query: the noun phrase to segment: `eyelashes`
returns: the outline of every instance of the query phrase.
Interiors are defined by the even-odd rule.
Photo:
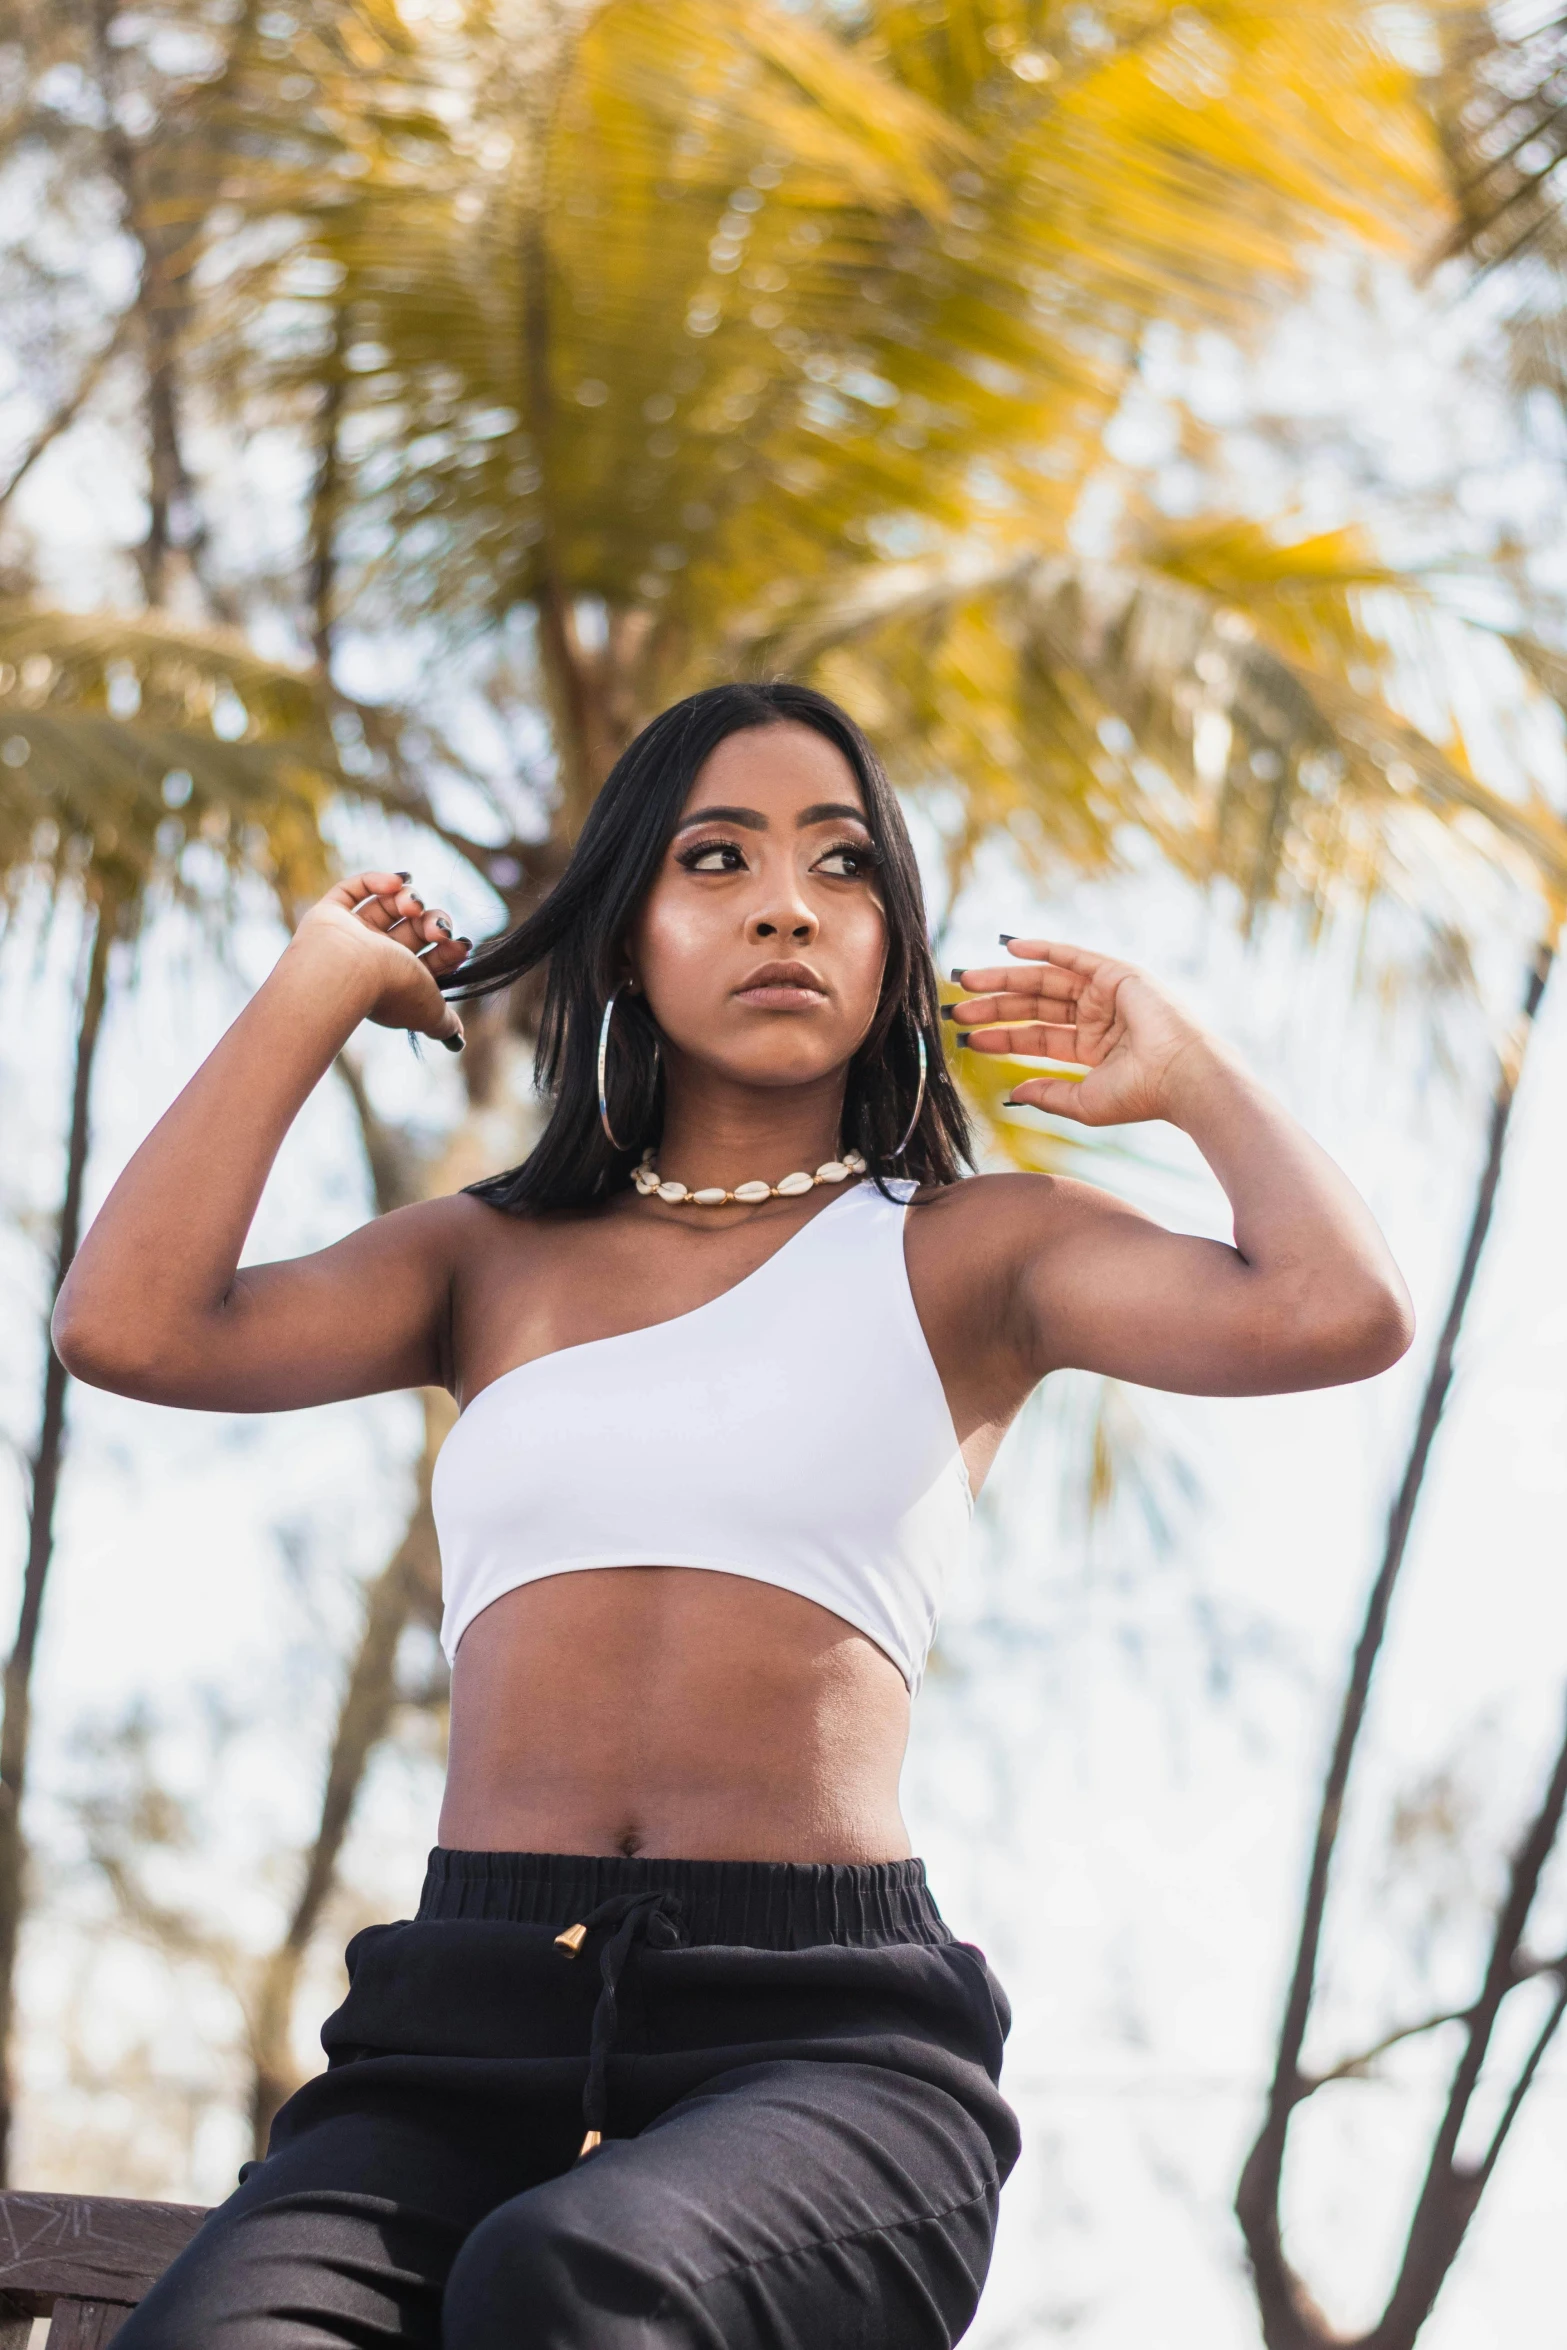
[[[677,864],[689,871],[721,871],[730,873],[744,869],[745,857],[742,845],[734,840],[710,838],[677,852]],[[822,850],[816,862],[820,868],[830,859],[845,860],[850,870],[833,873],[832,878],[856,878],[875,872],[885,863],[882,853],[874,844],[864,840],[846,839],[831,844]],[[706,861],[714,858],[726,860],[715,866]]]
[[[734,860],[709,870],[736,871],[743,865],[743,852],[737,842],[720,839],[708,839],[677,852],[676,862],[687,871],[699,871],[711,857]]]

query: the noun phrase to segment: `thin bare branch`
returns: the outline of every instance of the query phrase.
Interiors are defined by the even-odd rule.
[[[1452,2023],[1468,2023],[1473,2013],[1472,2008],[1443,2010],[1392,2031],[1363,2051],[1341,2060],[1331,2068],[1315,2074],[1300,2076],[1301,2102],[1321,2088],[1334,2082],[1363,2077],[1376,2060],[1398,2045]]]
[[[1554,935],[1545,935],[1531,958],[1518,1022],[1498,1058],[1486,1151],[1462,1257],[1424,1392],[1405,1473],[1389,1517],[1384,1549],[1355,1651],[1322,1794],[1297,1943],[1264,2123],[1244,2165],[1234,2205],[1248,2249],[1268,2350],[1315,2350],[1333,2339],[1284,2250],[1281,2202],[1290,2116],[1313,2088],[1299,2063],[1315,1991],[1331,1871],[1353,1764],[1391,1607],[1437,1433],[1451,1389],[1457,1345],[1493,1217],[1518,1082],[1555,957]],[[1553,1776],[1552,1789],[1520,1855],[1497,1927],[1484,1989],[1477,2001],[1397,2283],[1375,2338],[1380,2350],[1412,2341],[1456,2252],[1479,2188],[1454,2176],[1451,2156],[1479,2067],[1468,2060],[1491,2026],[1478,2020],[1504,1997],[1527,1921],[1528,1904],[1518,1913],[1523,1874],[1547,1814],[1560,1817]]]
[[[1482,2188],[1490,2179],[1508,2136],[1567,2008],[1567,1979],[1559,1982],[1557,1995],[1538,2034],[1508,2100],[1479,2169],[1479,2183]]]
[[[1315,2074],[1302,2076],[1303,2098],[1336,2081],[1364,2077],[1371,2065],[1381,2056],[1401,2043],[1454,2023],[1471,2025],[1477,2012],[1473,2003],[1466,2007],[1446,2009],[1394,2029],[1370,2047],[1342,2059],[1331,2068]],[[1547,1975],[1567,1976],[1567,1953],[1540,1960],[1514,1959],[1510,1988]]]
[[[50,447],[69,429],[91,397],[109,366],[123,348],[133,312],[121,312],[104,346],[85,364],[72,390],[60,401],[29,441],[0,490],[0,514]]]

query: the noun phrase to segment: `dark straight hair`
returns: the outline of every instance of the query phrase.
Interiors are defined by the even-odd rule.
[[[876,1179],[905,1175],[925,1184],[951,1184],[969,1155],[968,1121],[946,1065],[918,868],[900,807],[880,762],[854,720],[829,698],[800,684],[780,682],[722,684],[691,695],[650,721],[617,760],[589,813],[563,874],[545,901],[514,930],[484,944],[441,985],[457,1001],[499,991],[547,961],[536,1080],[553,1101],[548,1123],[521,1166],[466,1187],[476,1196],[513,1213],[586,1206],[622,1186],[662,1127],[663,1091],[655,1025],[641,993],[619,997],[612,1025],[606,1088],[611,1123],[624,1148],[610,1145],[599,1115],[597,1052],[604,1007],[622,978],[626,937],[659,869],[698,772],[721,741],[738,732],[790,722],[810,727],[839,749],[858,782],[872,839],[881,857],[879,881],[887,928],[887,954],[877,1014],[849,1069],[841,1145],[859,1149]],[[916,1108],[921,1038],[928,1063],[924,1098],[909,1141],[898,1149]]]

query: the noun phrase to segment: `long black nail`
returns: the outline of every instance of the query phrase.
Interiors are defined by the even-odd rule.
[[[440,1039],[445,1048],[451,1053],[461,1053],[465,1048],[465,1037],[458,1032]]]
[[[939,1017],[945,1021],[955,1021],[957,1006],[948,1004],[940,1006]]]
[[[1007,1096],[1003,1097],[1000,1106],[1004,1107],[1025,1106],[1018,1103],[1013,1095],[1009,1093]]]
[[[1014,943],[1015,939],[1018,934],[1007,934],[1003,933],[999,935],[999,942],[1003,944],[1009,944]]]
[[[437,917],[437,928],[450,940],[453,935],[450,924],[442,918]]]
[[[953,967],[948,975],[954,984],[962,985],[965,975],[963,967]]]
[[[407,882],[411,880],[411,873],[406,871],[399,871],[397,877],[402,881]]]

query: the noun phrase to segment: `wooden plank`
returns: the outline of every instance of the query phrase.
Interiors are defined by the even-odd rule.
[[[131,2312],[129,2305],[98,2301],[62,2298],[55,2303],[47,2340],[47,2350],[103,2350]]]
[[[0,2350],[26,2350],[30,2340],[33,2316],[22,2304],[0,2294]]]
[[[201,2207],[107,2198],[9,2191],[0,2194],[0,2295],[13,2296],[24,2304],[62,2297],[127,2306],[135,2304],[188,2242],[207,2215]]]

